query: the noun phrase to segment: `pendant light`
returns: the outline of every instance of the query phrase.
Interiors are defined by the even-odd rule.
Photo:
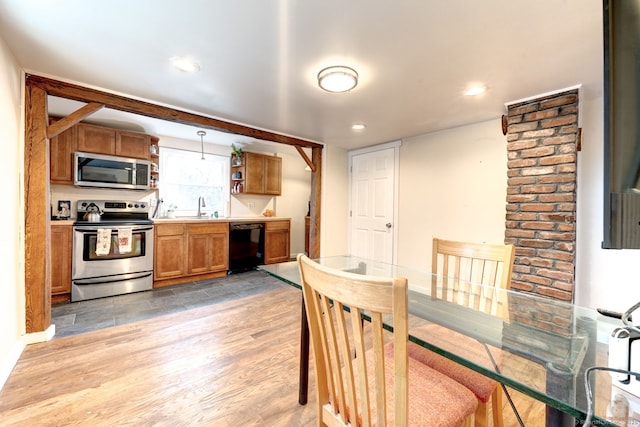
[[[201,156],[202,154],[201,160],[205,160],[204,153],[204,145],[203,138],[206,134],[206,132],[201,130],[200,130],[196,133],[200,136],[201,142]]]

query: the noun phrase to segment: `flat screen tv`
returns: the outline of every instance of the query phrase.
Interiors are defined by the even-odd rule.
[[[604,230],[603,248],[615,249],[640,249],[640,0],[603,0],[604,58]]]

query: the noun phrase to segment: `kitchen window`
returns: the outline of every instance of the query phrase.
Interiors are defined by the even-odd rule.
[[[188,216],[195,215],[197,211],[198,200],[201,195],[205,199],[205,206],[200,209],[208,214],[218,211],[220,216],[226,216],[229,196],[229,157],[205,153],[202,160],[202,153],[163,147],[160,151],[160,178],[159,185],[160,197],[164,202],[164,209],[168,210],[175,205],[176,216]]]

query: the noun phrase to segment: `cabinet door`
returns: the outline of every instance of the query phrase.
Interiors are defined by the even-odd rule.
[[[212,271],[227,271],[229,266],[228,260],[229,248],[229,236],[228,231],[215,233],[211,235],[211,264],[210,266]]]
[[[268,221],[265,225],[265,264],[275,263],[289,261],[290,255],[290,221]]]
[[[82,123],[77,125],[78,129],[78,138],[77,145],[78,151],[85,152],[109,155],[115,155],[116,137],[116,130]]]
[[[124,131],[117,131],[116,138],[115,154],[118,156],[150,160],[150,143],[151,139],[149,135],[134,132]]]
[[[50,140],[50,182],[57,184],[73,184],[73,157],[76,150],[77,136],[77,127],[74,126]]]
[[[51,248],[50,252],[51,272],[51,291],[52,295],[71,293],[72,234],[72,229],[71,225],[51,225]]]
[[[260,194],[264,194],[264,156],[258,154],[245,152],[244,154],[245,160],[245,174],[246,172],[244,191],[245,193]]]
[[[188,274],[197,274],[228,270],[228,224],[194,224],[189,226],[189,261]]]
[[[281,195],[281,172],[282,160],[280,157],[272,156],[264,156],[264,193],[270,195]]]
[[[186,274],[185,262],[186,252],[186,227],[182,224],[158,224],[155,226],[154,259],[154,279],[158,280],[183,276]]]

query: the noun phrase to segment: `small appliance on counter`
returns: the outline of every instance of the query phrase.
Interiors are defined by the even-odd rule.
[[[109,200],[78,200],[77,205],[77,219],[73,226],[72,288],[71,295],[72,302],[153,289],[153,222],[149,218],[149,206],[146,202]]]

